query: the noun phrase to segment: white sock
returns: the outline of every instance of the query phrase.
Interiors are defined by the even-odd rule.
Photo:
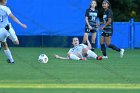
[[[70,59],[75,60],[79,60],[81,59],[77,56],[73,54],[70,54]]]
[[[89,50],[87,52],[88,57],[96,59],[97,57],[97,53],[96,55],[93,51]]]
[[[1,47],[1,41],[0,43],[0,49]]]
[[[8,48],[7,50],[4,50],[5,54],[10,61],[10,62],[14,62],[11,52]]]

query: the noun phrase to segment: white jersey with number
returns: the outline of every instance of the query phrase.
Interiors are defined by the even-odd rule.
[[[11,15],[11,10],[6,6],[0,5],[0,28],[4,28],[8,23],[10,27],[9,32],[10,34],[9,39],[11,39],[13,41],[19,40],[18,39],[13,28],[9,22],[8,19],[10,13]]]
[[[0,28],[3,28],[9,23],[8,18],[9,14],[11,14],[11,10],[6,6],[0,5]]]
[[[83,44],[80,44],[74,47],[69,50],[69,53],[72,53],[78,56],[79,56],[83,57],[82,52],[83,48],[87,48],[87,45]]]

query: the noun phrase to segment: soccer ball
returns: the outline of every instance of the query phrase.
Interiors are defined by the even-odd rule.
[[[39,54],[38,61],[41,63],[47,63],[48,62],[48,58],[46,54],[41,54],[40,56]]]

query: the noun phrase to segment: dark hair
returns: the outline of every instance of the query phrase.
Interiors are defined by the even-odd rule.
[[[109,1],[107,0],[103,0],[103,2],[105,2],[109,4],[109,8],[111,9],[111,5]]]
[[[5,4],[6,0],[0,0],[0,4],[3,5]]]

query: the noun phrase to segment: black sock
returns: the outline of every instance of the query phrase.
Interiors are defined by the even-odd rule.
[[[92,48],[95,48],[96,47],[95,43],[93,43],[91,44]]]
[[[119,53],[121,51],[120,48],[119,48],[112,44],[111,43],[108,47],[113,49],[114,50],[118,51]]]
[[[107,56],[106,53],[106,49],[105,44],[102,44],[101,47],[101,49],[103,56]]]
[[[92,43],[91,45],[92,47],[93,52],[96,46],[95,43]]]
[[[83,44],[87,45],[87,43],[83,42]]]

